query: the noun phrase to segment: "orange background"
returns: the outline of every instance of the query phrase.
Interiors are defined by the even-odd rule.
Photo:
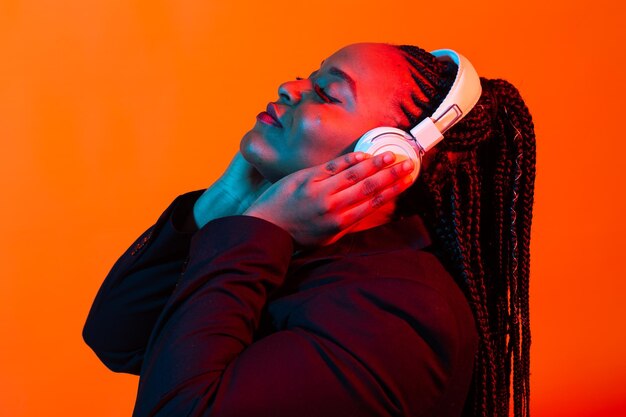
[[[532,340],[532,413],[535,417],[550,416],[585,417],[626,415],[625,305],[624,218],[625,151],[624,114],[625,16],[618,1],[450,1],[440,2],[398,1],[342,2],[338,0],[254,2],[206,0],[0,0],[0,378],[0,415],[5,416],[130,416],[138,378],[109,372],[81,340],[81,329],[97,288],[117,257],[154,220],[178,193],[208,186],[225,167],[244,132],[253,125],[255,115],[277,96],[278,83],[316,70],[321,60],[345,44],[361,40],[417,44],[427,49],[451,47],[470,57],[482,76],[506,78],[518,86],[534,116],[538,141],[538,169],[532,251],[531,304]]]

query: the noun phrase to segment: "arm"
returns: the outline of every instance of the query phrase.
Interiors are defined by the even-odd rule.
[[[181,274],[188,255],[190,243],[194,230],[189,228],[188,220],[195,202],[202,193],[202,189],[178,197],[163,213],[155,224],[143,233],[125,252],[117,261],[105,279],[96,296],[83,329],[83,338],[107,367],[114,371],[138,374],[146,345],[154,324],[173,290]]]
[[[451,386],[463,342],[457,321],[445,298],[427,286],[405,279],[362,279],[326,288],[307,298],[290,315],[285,328],[253,343],[253,334],[268,296],[283,283],[293,247],[291,238],[285,231],[265,221],[244,215],[216,220],[208,224],[193,239],[189,267],[168,303],[151,339],[142,371],[134,417],[155,416],[218,416],[243,417],[268,415],[275,417],[431,415]]]
[[[246,216],[219,218],[204,226],[192,240],[188,268],[169,300],[155,328],[148,346],[142,370],[137,401],[134,415],[188,415],[184,410],[196,403],[191,399],[205,391],[210,398],[220,379],[225,367],[252,341],[253,334],[259,322],[261,311],[270,293],[280,286],[284,279],[293,248],[290,235],[269,222]]]
[[[205,224],[213,219],[242,213],[269,185],[252,166],[238,152],[222,175],[209,189],[188,193],[177,198],[160,217],[157,223],[140,236],[119,259],[108,274],[95,299],[83,330],[83,338],[107,367],[114,371],[139,374],[146,345],[154,325],[182,272],[188,256],[190,241],[194,233]]]
[[[95,300],[83,331],[83,337],[109,369],[120,372],[139,373],[141,367],[146,344],[156,321],[181,274],[189,247],[189,240],[196,229],[217,218],[245,213],[271,222],[285,229],[301,244],[330,243],[348,231],[351,225],[379,208],[382,201],[387,201],[409,186],[405,176],[410,170],[397,171],[398,167],[387,167],[394,159],[391,154],[364,160],[366,155],[356,153],[345,155],[323,166],[302,170],[287,177],[272,186],[238,153],[222,176],[206,191],[187,194],[176,200],[161,217],[156,225],[146,231],[117,262],[105,280]]]

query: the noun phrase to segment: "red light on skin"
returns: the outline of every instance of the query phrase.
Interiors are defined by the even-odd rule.
[[[283,126],[268,113],[264,111],[257,115],[257,120],[258,120],[265,124],[271,125],[277,127],[281,127]]]

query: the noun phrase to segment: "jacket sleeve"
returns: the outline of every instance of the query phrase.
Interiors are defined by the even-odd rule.
[[[83,329],[83,338],[107,367],[114,371],[139,374],[145,348],[154,325],[181,274],[188,255],[190,242],[195,230],[184,227],[184,222],[191,211],[196,200],[202,194],[203,189],[182,195],[175,199],[159,218],[157,222],[142,234],[125,252],[113,266],[100,288],[92,305]]]
[[[293,248],[291,237],[275,225],[253,217],[235,216],[211,221],[192,240],[189,266],[158,321],[148,346],[142,370],[133,417],[161,416],[248,417],[252,416],[303,417],[429,415],[445,393],[458,349],[456,327],[450,310],[432,290],[418,307],[407,290],[415,292],[414,283],[399,279],[388,287],[388,297],[405,297],[401,306],[394,306],[384,294],[379,298],[353,284],[317,293],[285,323],[285,328],[253,342],[253,333],[259,323],[262,309],[268,298],[284,282]],[[372,294],[381,292],[372,288]]]

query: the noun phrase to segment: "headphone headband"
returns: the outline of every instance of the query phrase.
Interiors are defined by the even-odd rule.
[[[431,116],[424,119],[408,133],[402,130],[391,127],[378,127],[367,132],[356,142],[355,151],[360,151],[375,155],[388,151],[407,157],[415,162],[414,169],[411,174],[414,181],[420,172],[422,154],[430,149],[443,139],[443,134],[466,115],[475,105],[479,99],[482,91],[479,77],[472,65],[466,58],[452,50],[444,49],[430,52],[439,60],[456,62],[458,68],[455,79],[448,93],[440,105]]]
[[[479,76],[469,60],[462,55],[450,49],[441,49],[430,52],[439,60],[454,62],[458,67],[456,76],[452,86],[443,101],[431,116],[426,118],[416,126],[410,130],[411,135],[415,138],[422,151],[426,152],[438,143],[443,138],[443,134],[466,115],[475,105],[478,101],[482,92]]]

